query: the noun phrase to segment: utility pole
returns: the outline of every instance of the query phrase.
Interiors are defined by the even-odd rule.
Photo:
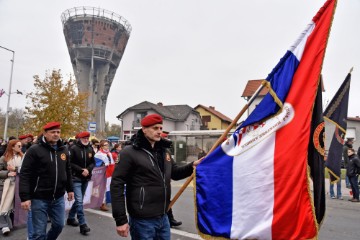
[[[12,50],[4,47],[2,46],[0,46],[0,48],[4,49],[8,51],[12,52],[12,58],[11,63],[12,61],[11,70],[10,79],[9,88],[8,95],[7,93],[8,98],[6,112],[6,117],[4,129],[4,140],[6,140],[7,136],[8,121],[10,109],[10,101],[11,93],[12,83],[13,69],[14,63],[15,51]]]

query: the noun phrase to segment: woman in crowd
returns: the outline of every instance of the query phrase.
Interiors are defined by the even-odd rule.
[[[14,206],[15,190],[15,176],[16,178],[18,168],[21,166],[21,162],[23,154],[21,150],[22,146],[20,140],[11,140],[8,144],[6,150],[4,154],[0,159],[0,183],[2,190],[1,198],[0,203],[0,227],[4,235],[8,235],[10,233],[10,229],[12,229],[12,221],[10,215],[13,211]]]
[[[99,141],[97,139],[93,138],[91,141],[91,145],[95,153],[97,153],[99,150]]]
[[[110,193],[110,189],[111,177],[115,167],[115,163],[113,159],[112,155],[109,149],[109,142],[106,140],[101,140],[99,145],[100,147],[98,152],[94,156],[96,164],[96,167],[102,166],[106,166],[106,191],[104,199],[104,203],[101,205],[100,209],[104,211],[108,211],[109,209],[106,204],[111,203]]]
[[[122,148],[122,145],[118,143],[114,144],[114,145],[111,151],[113,159],[115,162],[116,164],[118,161],[118,155]]]

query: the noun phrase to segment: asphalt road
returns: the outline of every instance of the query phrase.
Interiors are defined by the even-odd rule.
[[[319,236],[319,240],[356,240],[360,239],[360,203],[354,203],[347,201],[350,197],[348,188],[342,187],[344,200],[331,199],[327,193],[327,209],[325,219],[322,225]],[[92,231],[86,236],[80,235],[78,227],[65,226],[62,233],[58,239],[61,240],[82,240],[86,239],[91,240],[102,240],[131,239],[118,236],[115,230],[115,224],[111,216],[111,212],[104,212],[94,209],[88,209],[85,214],[89,225]],[[176,219],[182,221],[182,225],[171,230],[171,239],[178,240],[202,239],[198,235],[195,225],[194,214],[194,199],[192,187],[190,185],[182,195],[174,206],[173,211]],[[14,229],[7,238],[0,235],[0,239],[26,240],[26,227]],[[184,181],[173,183],[173,193],[176,193]]]

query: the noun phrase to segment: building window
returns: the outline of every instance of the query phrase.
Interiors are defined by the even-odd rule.
[[[206,126],[207,127],[209,122],[211,122],[211,116],[209,115],[206,115],[202,116],[202,122],[203,126]]]
[[[141,121],[147,114],[147,112],[135,112],[135,114],[133,124],[133,129],[140,129],[141,127]]]

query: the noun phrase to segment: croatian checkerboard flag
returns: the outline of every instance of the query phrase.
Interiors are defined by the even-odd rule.
[[[317,238],[319,226],[316,220],[312,196],[309,183],[309,175],[307,161],[307,152],[309,143],[312,113],[330,29],[335,10],[336,0],[328,0],[318,12],[306,29],[269,75],[266,82],[270,89],[268,94],[241,126],[237,128],[233,135],[206,157],[196,169],[195,178],[196,223],[200,235],[205,238],[219,237],[229,239],[306,239]]]

